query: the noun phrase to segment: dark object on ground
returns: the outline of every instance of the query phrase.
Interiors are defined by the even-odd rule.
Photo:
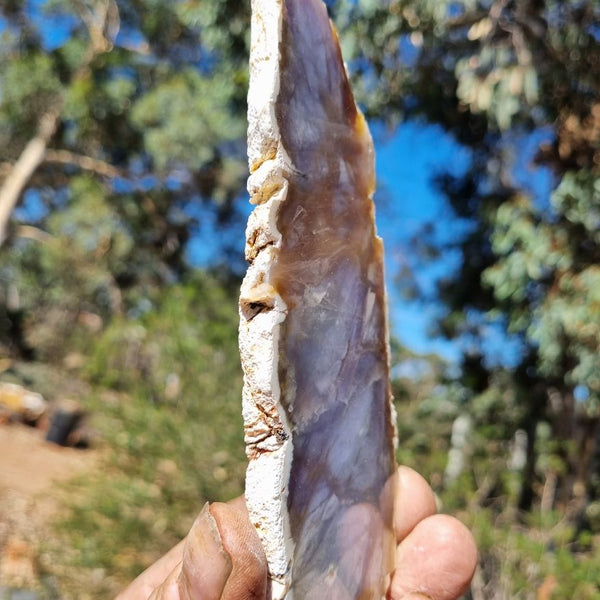
[[[54,443],[63,446],[67,446],[71,445],[70,441],[71,435],[80,424],[84,416],[83,412],[78,405],[69,403],[58,407],[53,414],[48,432],[46,436],[46,441]]]

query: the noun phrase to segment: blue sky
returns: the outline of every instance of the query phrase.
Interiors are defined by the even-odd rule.
[[[434,175],[444,170],[449,170],[458,176],[468,168],[470,161],[469,153],[438,127],[406,121],[392,136],[386,136],[376,124],[372,126],[376,148],[377,193],[375,197],[377,209],[377,227],[386,249],[386,274],[389,302],[390,324],[393,334],[412,350],[422,353],[435,352],[451,360],[457,359],[459,354],[457,346],[439,338],[431,339],[426,333],[440,307],[433,305],[425,305],[421,302],[410,302],[401,296],[394,279],[403,264],[412,265],[414,258],[411,254],[411,241],[427,223],[443,219],[452,227],[443,198],[432,183]],[[431,288],[438,277],[456,268],[457,262],[447,254],[428,267],[419,269],[415,274],[421,287]]]
[[[419,353],[436,353],[452,362],[457,361],[471,342],[467,339],[450,342],[438,337],[428,337],[428,330],[442,309],[440,304],[424,301],[411,302],[402,297],[393,279],[403,263],[411,264],[414,259],[412,238],[428,223],[435,224],[435,239],[449,241],[461,235],[461,223],[454,217],[443,196],[432,183],[434,176],[444,171],[459,176],[468,170],[471,158],[469,152],[439,127],[420,123],[408,122],[402,124],[394,134],[386,139],[377,126],[372,126],[376,148],[376,163],[378,182],[376,197],[378,230],[386,246],[386,276],[388,289],[391,331],[406,346]],[[550,140],[549,132],[541,130],[518,141],[519,155],[515,157],[512,172],[515,182],[531,195],[541,207],[547,208],[554,182],[550,170],[534,166],[533,159],[541,141]],[[520,349],[519,340],[507,338],[499,326],[486,325],[484,329],[487,361],[491,364],[514,365]],[[459,265],[459,257],[446,252],[426,266],[421,262],[415,274],[421,290],[432,291],[438,278],[451,274]]]
[[[415,258],[411,254],[411,241],[428,222],[442,221],[448,225],[440,229],[446,239],[452,236],[452,229],[459,226],[448,213],[443,198],[431,182],[435,174],[447,170],[458,176],[468,168],[470,161],[469,152],[458,144],[439,127],[411,122],[407,122],[391,135],[375,123],[371,125],[376,148],[377,189],[375,197],[378,234],[383,238],[386,251],[386,271],[391,332],[411,349],[420,353],[436,352],[449,360],[457,360],[460,354],[458,346],[439,338],[432,339],[426,334],[440,308],[436,305],[410,302],[403,298],[394,280],[403,264],[412,264]],[[188,254],[192,262],[199,265],[209,265],[219,259],[218,247],[205,242],[214,235],[216,219],[214,213],[207,207],[199,207],[197,214],[201,222],[197,236],[191,240]],[[459,266],[454,256],[445,255],[428,266],[420,268],[416,274],[420,287],[431,290],[436,279]],[[242,226],[238,231],[233,230],[227,233],[239,237],[239,253],[243,253],[244,237]],[[246,214],[250,213],[252,206],[245,205]]]

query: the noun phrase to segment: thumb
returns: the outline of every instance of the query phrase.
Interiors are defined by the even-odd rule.
[[[222,600],[264,600],[267,595],[267,561],[264,551],[257,534],[249,519],[245,504],[242,498],[226,504],[220,503],[213,504],[210,509],[220,533],[224,550],[232,561],[232,568],[222,593]]]
[[[194,598],[205,600],[264,600],[267,594],[267,564],[263,549],[254,528],[250,523],[243,498],[227,504],[217,503],[205,506],[194,523],[185,541],[181,561],[151,596],[151,600],[190,600]]]
[[[182,599],[201,597],[206,600],[219,600],[222,596],[223,590],[232,571],[232,561],[224,547],[219,528],[207,502],[195,521],[186,539],[178,582]]]

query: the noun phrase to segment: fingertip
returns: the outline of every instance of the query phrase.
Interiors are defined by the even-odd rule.
[[[245,498],[243,494],[227,502],[227,505],[233,508],[239,512],[243,515],[247,517],[248,513]]]
[[[183,552],[183,560],[178,582],[184,598],[202,597],[207,600],[219,600],[232,570],[232,562],[229,555],[225,549],[219,526],[207,502],[195,521],[187,536]]]
[[[399,466],[398,473],[394,513],[394,527],[397,541],[403,540],[415,527],[422,520],[436,513],[437,508],[434,494],[426,480],[417,472],[407,466]]]
[[[238,598],[265,598],[267,589],[267,560],[262,546],[255,529],[250,523],[244,503],[242,507],[239,501],[227,504],[216,503],[211,506],[211,511],[218,525],[225,550],[232,560],[233,568],[222,595],[223,600]]]
[[[398,547],[396,569],[392,583],[392,598],[399,600],[407,597],[408,594],[421,593],[435,600],[453,600],[466,591],[473,576],[477,563],[477,548],[471,532],[458,520],[447,515],[433,515],[421,521]]]

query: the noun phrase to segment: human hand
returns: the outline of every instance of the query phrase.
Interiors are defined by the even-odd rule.
[[[267,563],[258,536],[249,521],[243,497],[226,504],[218,503],[205,506],[193,525],[187,537],[141,575],[118,596],[117,600],[236,600],[265,599],[267,590]],[[477,551],[472,535],[464,525],[454,518],[446,515],[436,515],[435,501],[431,489],[422,477],[408,467],[399,467],[394,526],[397,540],[396,567],[388,592],[388,600],[455,600],[467,589],[476,567]]]
[[[394,527],[398,544],[396,552],[396,566],[388,593],[389,600],[455,600],[467,590],[477,566],[477,548],[471,532],[457,519],[448,515],[436,514],[436,504],[432,490],[423,477],[410,468],[401,466],[398,470],[398,480],[395,503]]]

